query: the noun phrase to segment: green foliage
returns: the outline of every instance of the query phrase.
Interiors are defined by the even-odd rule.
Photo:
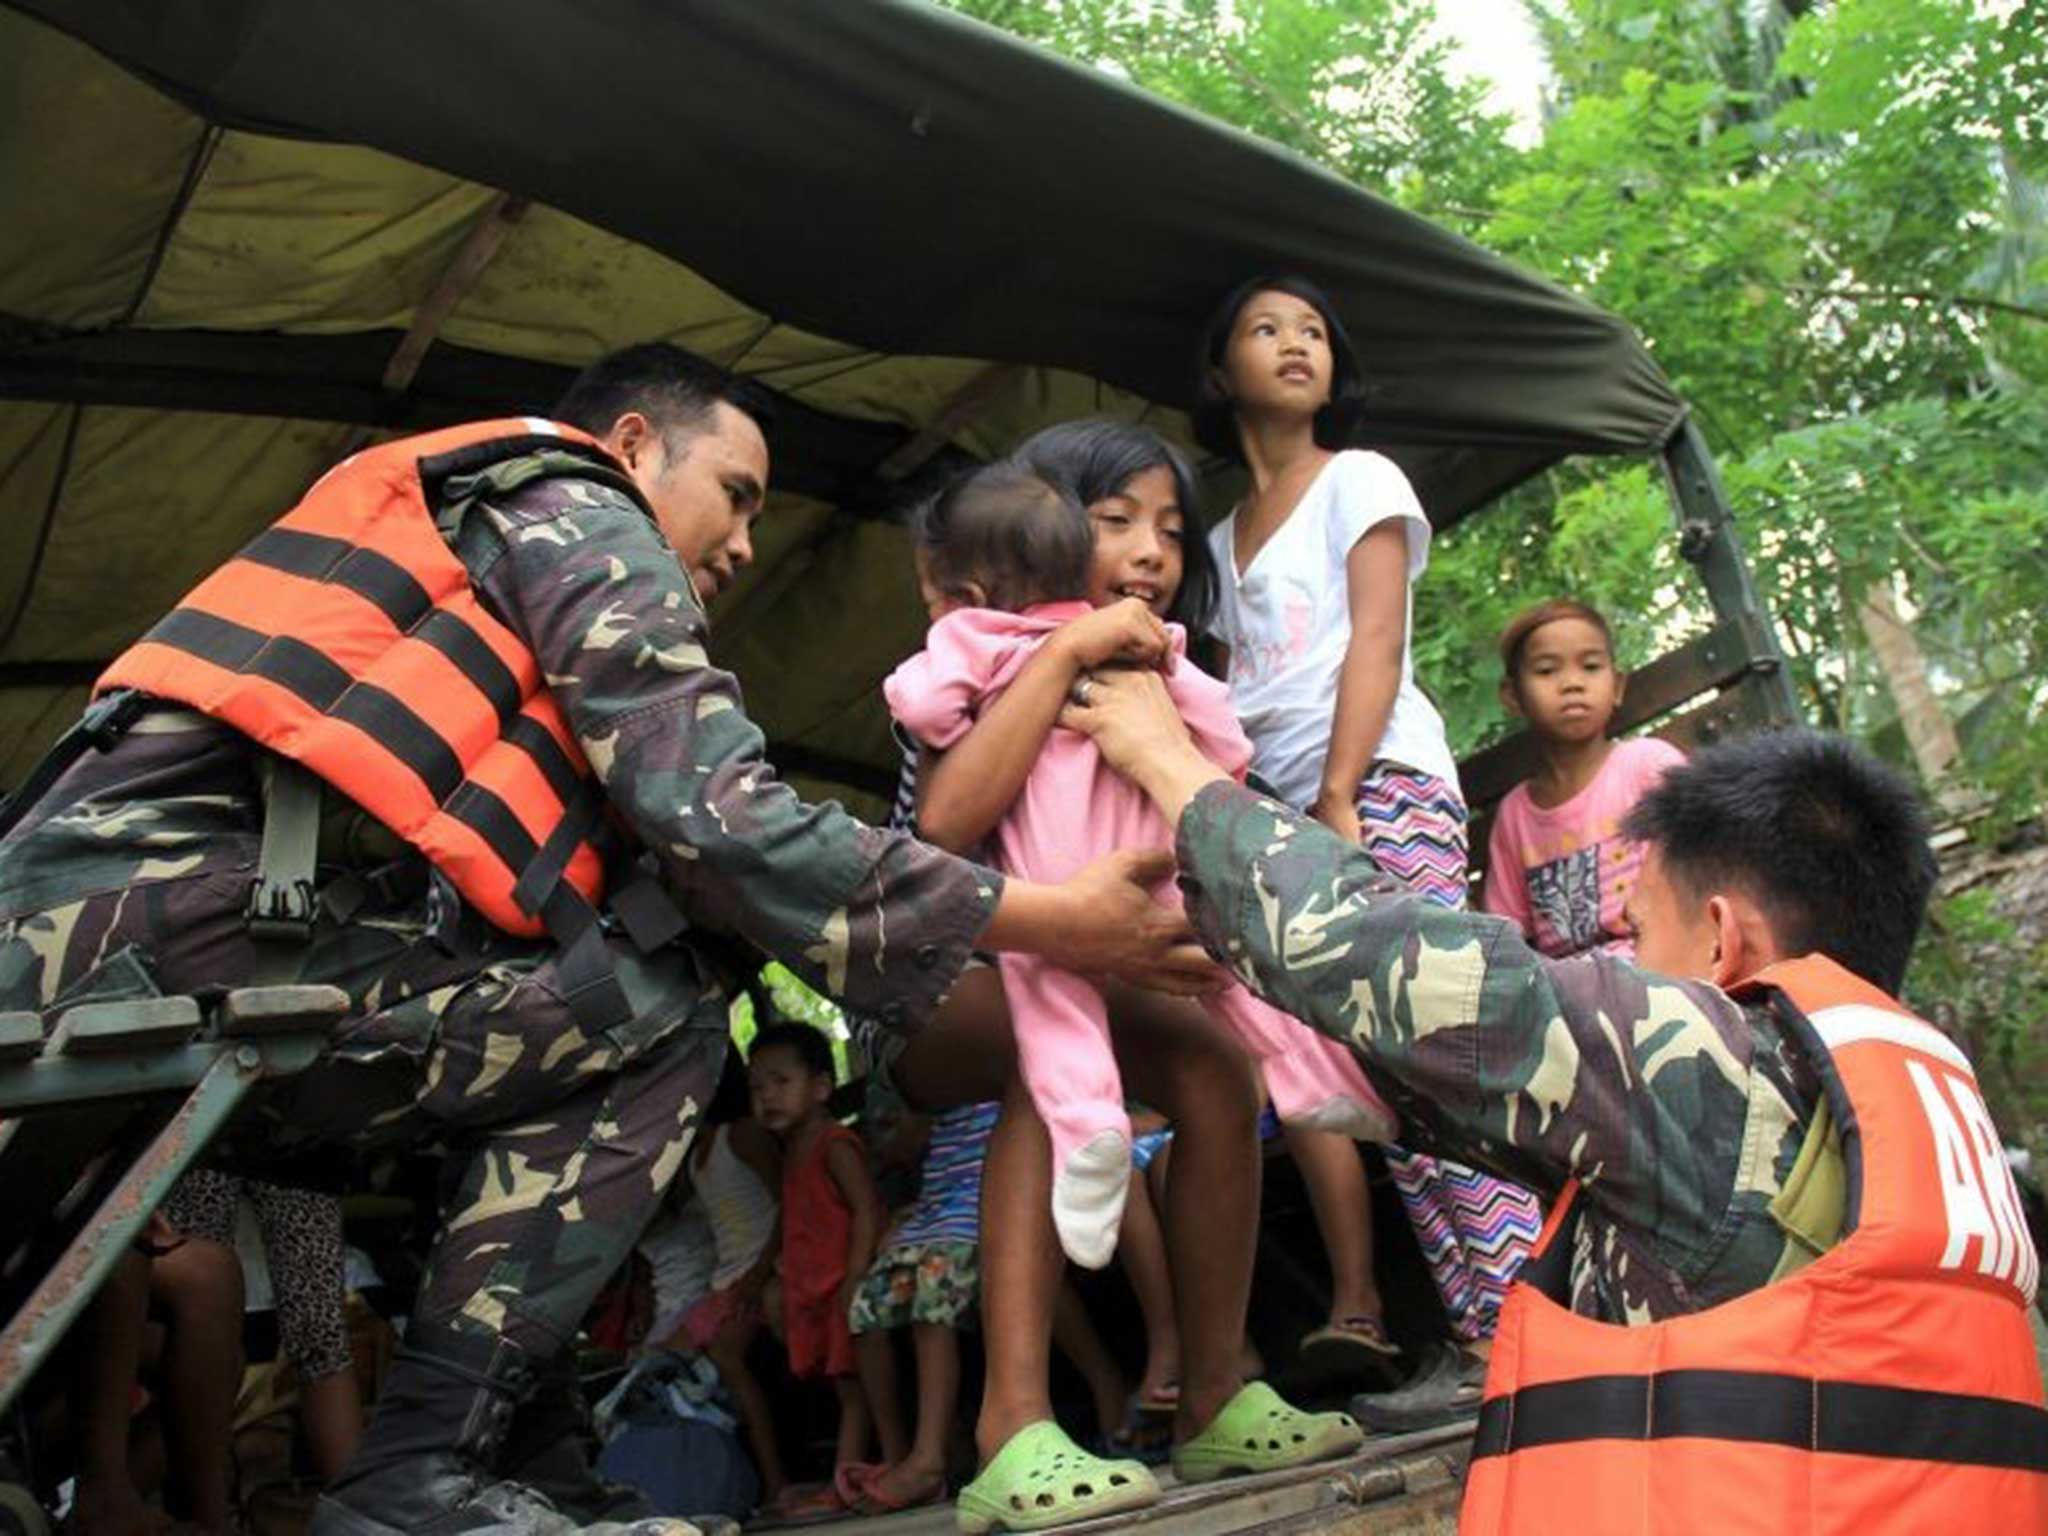
[[[1792,20],[1812,6],[1759,0],[1529,0],[1525,6],[1553,70],[1553,96],[1560,105],[1617,94],[1629,72],[1643,71],[1671,81],[1710,81],[1730,92],[1733,116],[1765,115],[1774,102],[1774,65]]]
[[[843,1012],[833,1001],[811,989],[793,972],[779,962],[770,962],[760,973],[759,982],[775,1012],[788,1019],[809,1024],[825,1033],[831,1045],[835,1066],[835,1080],[842,1085],[851,1077],[848,1047],[850,1032]],[[730,1012],[730,1031],[735,1045],[743,1052],[748,1051],[760,1024],[752,998],[744,992],[734,1000]]]
[[[1907,983],[1906,996],[1922,1013],[1957,1037],[1969,1052],[1995,1120],[2039,1158],[2048,1158],[2048,1037],[2040,1025],[2048,1015],[2048,944],[2028,941],[2019,924],[2000,910],[1993,892],[1979,887],[1936,901]]]
[[[2048,660],[2040,614],[2048,599],[2048,563],[2042,553],[2048,522],[2048,394],[2028,390],[1974,400],[1914,399],[1780,436],[1727,471],[1731,491],[1760,531],[1754,542],[1760,578],[1776,600],[1779,619],[1816,719],[1837,728],[1872,735],[1890,719],[1882,678],[1872,674],[1854,615],[1862,595],[1877,581],[1890,581],[1915,611],[1914,631],[1960,714],[1991,690],[2023,682],[2013,699],[2024,714],[2037,712],[2028,697]]]
[[[1449,45],[1435,30],[1432,0],[951,0],[952,6],[1199,111],[1293,149],[1351,180],[1454,223],[1471,223],[1473,206],[1510,162],[1505,119],[1483,110],[1484,84],[1456,78],[1448,68]]]
[[[1510,505],[1470,521],[1437,544],[1416,613],[1415,667],[1445,715],[1454,750],[1462,756],[1508,733],[1514,724],[1498,700],[1500,669],[1494,640],[1518,611],[1543,597],[1568,594],[1595,605],[1608,617],[1623,666],[1645,662],[1708,624],[1704,600],[1677,557],[1662,479],[1645,466],[1632,464],[1606,475],[1569,482],[1563,475],[1516,492]]]

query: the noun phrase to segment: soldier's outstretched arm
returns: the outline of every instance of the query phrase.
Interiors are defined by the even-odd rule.
[[[1709,1228],[1727,1200],[1750,1114],[1756,1030],[1739,1006],[1706,983],[1669,981],[1599,955],[1555,963],[1533,952],[1510,922],[1436,907],[1380,873],[1365,850],[1275,802],[1233,784],[1199,756],[1151,679],[1117,677],[1095,688],[1092,707],[1067,713],[1175,822],[1187,910],[1206,946],[1268,1001],[1353,1048],[1402,1118],[1401,1141],[1504,1174],[1548,1194],[1575,1176],[1614,1217],[1644,1231]]]
[[[998,947],[1082,954],[1113,970],[1165,955],[1172,928],[1141,909],[1142,891],[1111,878],[1059,892],[1018,885],[910,839],[867,827],[835,805],[809,806],[779,781],[765,760],[763,735],[743,711],[737,681],[708,661],[705,615],[689,579],[650,521],[621,493],[593,482],[558,478],[537,483],[485,510],[505,552],[478,574],[486,592],[528,641],[607,795],[641,839],[661,858],[672,890],[692,920],[739,933],[848,1004],[889,1021],[914,1024],[944,996],[977,940]]]

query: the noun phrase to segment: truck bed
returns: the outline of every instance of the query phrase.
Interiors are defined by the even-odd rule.
[[[1355,1456],[1307,1468],[1199,1485],[1179,1485],[1161,1468],[1166,1499],[1151,1508],[1060,1528],[1080,1536],[1139,1530],[1166,1536],[1223,1536],[1230,1532],[1270,1536],[1312,1532],[1338,1536],[1453,1536],[1472,1427],[1462,1424],[1403,1435],[1375,1437]],[[956,1526],[951,1505],[938,1505],[887,1516],[801,1526],[750,1524],[747,1531],[816,1530],[855,1536],[953,1536]]]

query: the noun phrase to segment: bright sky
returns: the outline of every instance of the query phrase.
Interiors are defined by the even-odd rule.
[[[1493,82],[1490,106],[1513,113],[1517,120],[1516,142],[1531,143],[1540,135],[1540,94],[1545,72],[1540,49],[1520,0],[1437,0],[1438,23],[1457,44],[1457,62],[1465,73]]]

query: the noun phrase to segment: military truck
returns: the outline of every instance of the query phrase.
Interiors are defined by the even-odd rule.
[[[0,603],[0,787],[13,786],[81,709],[102,665],[336,460],[382,436],[475,418],[542,412],[582,363],[625,343],[662,336],[751,377],[776,397],[773,492],[755,563],[713,612],[715,641],[788,778],[879,817],[897,761],[876,685],[923,631],[901,516],[923,488],[1047,424],[1089,414],[1143,421],[1187,443],[1197,329],[1221,291],[1256,270],[1306,270],[1329,290],[1360,348],[1370,388],[1364,443],[1394,457],[1443,531],[1569,455],[1641,455],[1663,465],[1679,550],[1706,586],[1715,627],[1636,673],[1624,721],[1691,742],[1794,714],[1793,696],[1711,460],[1684,403],[1624,321],[1287,152],[918,0],[582,0],[360,0],[344,8],[251,0],[5,0],[0,5]],[[250,989],[203,1008],[193,999],[0,1019],[0,1401],[12,1398],[175,1176],[257,1080],[304,1063],[341,1001],[316,989]],[[1188,1531],[1449,1529],[1464,1434],[1456,1429],[1384,1443],[1338,1468],[1178,1494],[1133,1523]],[[1526,770],[1527,743],[1511,739],[1464,765],[1467,796],[1483,809]],[[1208,465],[1218,504],[1232,494],[1227,470]]]

